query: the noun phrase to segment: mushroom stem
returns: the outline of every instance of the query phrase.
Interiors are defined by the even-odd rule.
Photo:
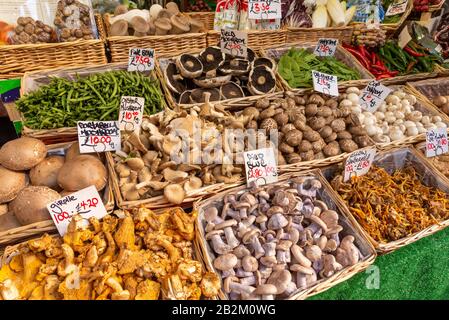
[[[224,228],[224,231],[227,244],[233,249],[239,245],[240,243],[240,241],[236,238],[233,230],[232,227],[226,227],[228,228]]]

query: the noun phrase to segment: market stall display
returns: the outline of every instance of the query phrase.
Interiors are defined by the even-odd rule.
[[[274,60],[278,65],[278,73],[285,90],[292,90],[305,88],[309,88],[313,86],[312,77],[312,70],[317,71],[336,76],[338,81],[338,86],[349,86],[364,83],[369,83],[368,79],[372,79],[372,75],[350,54],[340,46],[338,45],[334,57],[319,57],[312,53],[317,43],[301,43],[272,48],[269,48],[263,51],[264,56]]]
[[[46,235],[6,249],[3,259],[4,264],[0,270],[0,280],[3,284],[0,290],[0,294],[4,300],[22,299],[27,300],[129,300],[183,299],[196,300],[202,298],[212,298],[217,294],[220,287],[219,279],[213,274],[204,271],[200,262],[195,259],[192,244],[195,215],[186,213],[180,208],[169,209],[159,213],[142,208],[120,213],[121,218],[111,215],[104,217],[101,222],[95,218],[90,218],[88,228],[80,227],[81,215],[74,216],[64,237]]]
[[[336,166],[325,169],[323,173],[341,198],[340,202],[346,206],[361,232],[365,233],[379,253],[386,253],[418,240],[444,228],[449,225],[448,214],[449,187],[446,178],[440,173],[432,170],[427,161],[419,152],[412,148],[403,148],[380,153],[376,156],[372,167],[368,173],[360,177],[353,177],[348,181],[344,183],[341,167]]]
[[[443,78],[430,79],[412,82],[408,83],[407,85],[414,94],[418,96],[424,101],[433,106],[434,108],[447,115],[449,115],[449,109],[448,98],[449,78],[445,77],[441,77]]]
[[[6,143],[0,150],[0,174],[2,182],[0,189],[0,245],[48,232],[55,230],[55,225],[47,210],[47,204],[61,198],[65,195],[81,190],[92,185],[96,187],[101,196],[106,209],[111,212],[114,208],[114,201],[110,179],[104,158],[94,154],[88,154],[80,155],[78,143],[69,143],[46,146],[39,140],[27,137],[23,137]]]
[[[260,187],[241,187],[221,193],[197,204],[198,216],[197,225],[200,234],[196,239],[206,263],[207,269],[217,274],[223,283],[219,298],[232,300],[265,299],[303,299],[326,289],[330,282],[337,283],[368,267],[374,259],[374,251],[365,238],[356,233],[335,205],[327,188],[316,175],[294,175],[285,177],[277,183]]]

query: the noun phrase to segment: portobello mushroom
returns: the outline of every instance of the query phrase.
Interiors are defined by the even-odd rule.
[[[165,77],[167,81],[167,84],[170,90],[178,94],[182,93],[186,90],[186,86],[183,77],[178,73],[177,68],[175,63],[169,63],[166,68],[164,74],[165,72]]]
[[[188,78],[192,79],[197,77],[201,75],[203,71],[203,65],[201,61],[196,57],[194,55],[188,54],[181,54],[176,60],[176,65],[181,74],[184,78]]]
[[[268,67],[269,69],[274,70],[276,65],[274,61],[272,59],[264,57],[259,57],[261,58],[256,58],[253,62],[253,68],[259,66],[264,65]]]
[[[205,101],[205,94],[203,93],[209,92],[210,94],[210,101],[219,101],[220,99],[220,90],[216,88],[199,88],[191,91],[190,97],[191,103],[204,103]]]
[[[274,92],[276,84],[275,81],[275,76],[272,70],[267,67],[263,65],[252,69],[249,76],[248,86],[248,90],[254,95],[259,95]]]
[[[222,99],[227,99],[240,98],[244,97],[244,94],[242,88],[237,84],[233,82],[229,82],[229,83],[222,85],[220,89],[220,94]]]
[[[195,79],[193,79],[193,82],[198,86],[204,88],[210,88],[219,87],[226,83],[230,81],[232,76],[230,75],[221,75],[223,76],[218,76],[211,78],[206,77],[202,77]]]
[[[210,46],[212,47],[208,47],[201,52],[199,57],[203,65],[203,72],[208,72],[212,70],[216,70],[224,61],[225,57],[224,53],[222,53],[220,48],[216,46]]]
[[[245,59],[240,59],[236,58],[234,59],[225,61],[222,66],[219,67],[219,71],[225,74],[238,75],[243,75],[249,72],[251,66],[249,61]]]

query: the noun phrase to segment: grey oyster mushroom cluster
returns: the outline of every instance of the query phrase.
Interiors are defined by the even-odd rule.
[[[140,37],[154,35],[181,34],[207,32],[204,23],[180,12],[178,5],[174,2],[167,2],[164,9],[160,4],[153,4],[149,10],[140,10],[136,9],[130,10],[124,5],[120,5],[115,8],[115,15],[111,20],[111,27],[109,31],[109,36],[135,36]]]
[[[57,6],[54,22],[55,26],[58,28],[59,38],[60,42],[65,42],[74,41],[82,39],[87,40],[91,40],[95,38],[93,30],[93,13],[90,7],[76,0],[59,0]]]
[[[354,242],[355,238],[351,235],[342,236],[343,227],[339,223],[339,216],[336,211],[330,210],[326,204],[317,198],[317,193],[322,187],[320,181],[313,177],[296,177],[287,182],[261,187],[254,187],[225,195],[222,209],[218,210],[216,206],[210,205],[204,211],[206,240],[214,254],[213,266],[222,278],[224,290],[232,300],[249,299],[284,299],[299,291],[309,287],[321,279],[330,277],[344,268],[358,263],[363,257]]]
[[[14,30],[14,34],[11,38],[12,44],[29,44],[34,43],[38,44],[43,43],[49,43],[55,41],[55,33],[53,28],[39,20],[35,20],[30,17],[19,17],[17,20],[17,25]]]
[[[248,142],[236,143],[229,143],[229,139],[222,139],[226,136],[225,129],[243,129],[251,118],[246,115],[233,115],[218,104],[213,105],[207,102],[200,107],[196,106],[188,111],[182,110],[178,112],[168,109],[163,113],[143,119],[140,136],[134,132],[122,134],[122,150],[114,153],[115,169],[118,176],[120,191],[125,201],[132,201],[146,199],[163,195],[168,202],[175,204],[181,204],[188,195],[204,186],[219,183],[231,184],[240,181],[244,176],[241,158],[237,162],[237,157],[241,156],[243,151],[248,150]],[[264,143],[268,146],[269,141],[266,135],[258,136],[259,144]],[[224,156],[229,156],[236,160],[230,163],[224,161]],[[201,138],[197,139],[199,133]]]
[[[345,152],[352,152],[358,149],[374,144],[369,138],[356,115],[352,113],[350,107],[344,105],[337,99],[318,94],[291,95],[287,92],[286,97],[272,100],[265,98],[259,99],[254,105],[243,110],[243,114],[247,114],[252,116],[247,129],[279,130],[279,140],[278,148],[279,152],[278,165],[290,164],[305,161],[316,160],[339,155]]]
[[[185,104],[200,103],[205,101],[205,92],[210,93],[210,101],[217,101],[256,95],[271,93],[275,91],[276,83],[275,70],[276,66],[274,61],[267,58],[257,57],[253,51],[249,48],[247,58],[234,57],[223,53],[219,47],[212,46],[205,49],[197,55],[191,54],[182,54],[168,63],[164,70],[164,76],[168,87],[173,94],[176,101],[181,104]]]

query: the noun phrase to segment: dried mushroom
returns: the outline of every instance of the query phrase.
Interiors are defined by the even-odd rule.
[[[26,44],[37,43],[35,44],[56,42],[56,34],[54,29],[48,25],[44,24],[42,21],[38,20],[35,21],[32,17],[19,17],[17,20],[17,25],[13,31],[15,32],[11,37],[11,44]]]
[[[132,215],[128,212],[124,212],[124,218],[119,219],[112,215],[104,217],[101,222],[93,218],[89,219],[90,225],[84,228],[80,227],[81,216],[74,216],[63,238],[46,235],[21,244],[10,262],[0,269],[0,295],[4,300],[23,299],[56,300],[103,300],[107,299],[118,300],[154,300],[165,296],[171,299],[190,299],[211,298],[217,295],[220,288],[219,278],[212,273],[204,272],[201,263],[193,259],[192,240],[194,236],[194,226],[195,214],[190,215],[178,208],[166,210],[162,213],[156,213],[146,208],[133,209]]]
[[[204,219],[203,226],[213,259],[213,265],[216,271],[223,279],[223,288],[232,300],[247,299],[284,299],[299,291],[306,289],[322,279],[330,277],[347,267],[357,264],[363,257],[352,235],[340,234],[343,228],[339,223],[339,216],[337,212],[329,209],[317,196],[322,187],[320,181],[312,177],[295,177],[290,180],[261,187],[253,187],[225,195],[221,204],[214,203],[199,209]]]
[[[75,41],[80,39],[91,40],[95,38],[93,22],[94,21],[93,12],[89,6],[84,4],[77,0],[59,0],[57,6],[54,22],[55,26],[58,28],[59,38],[60,42]]]

